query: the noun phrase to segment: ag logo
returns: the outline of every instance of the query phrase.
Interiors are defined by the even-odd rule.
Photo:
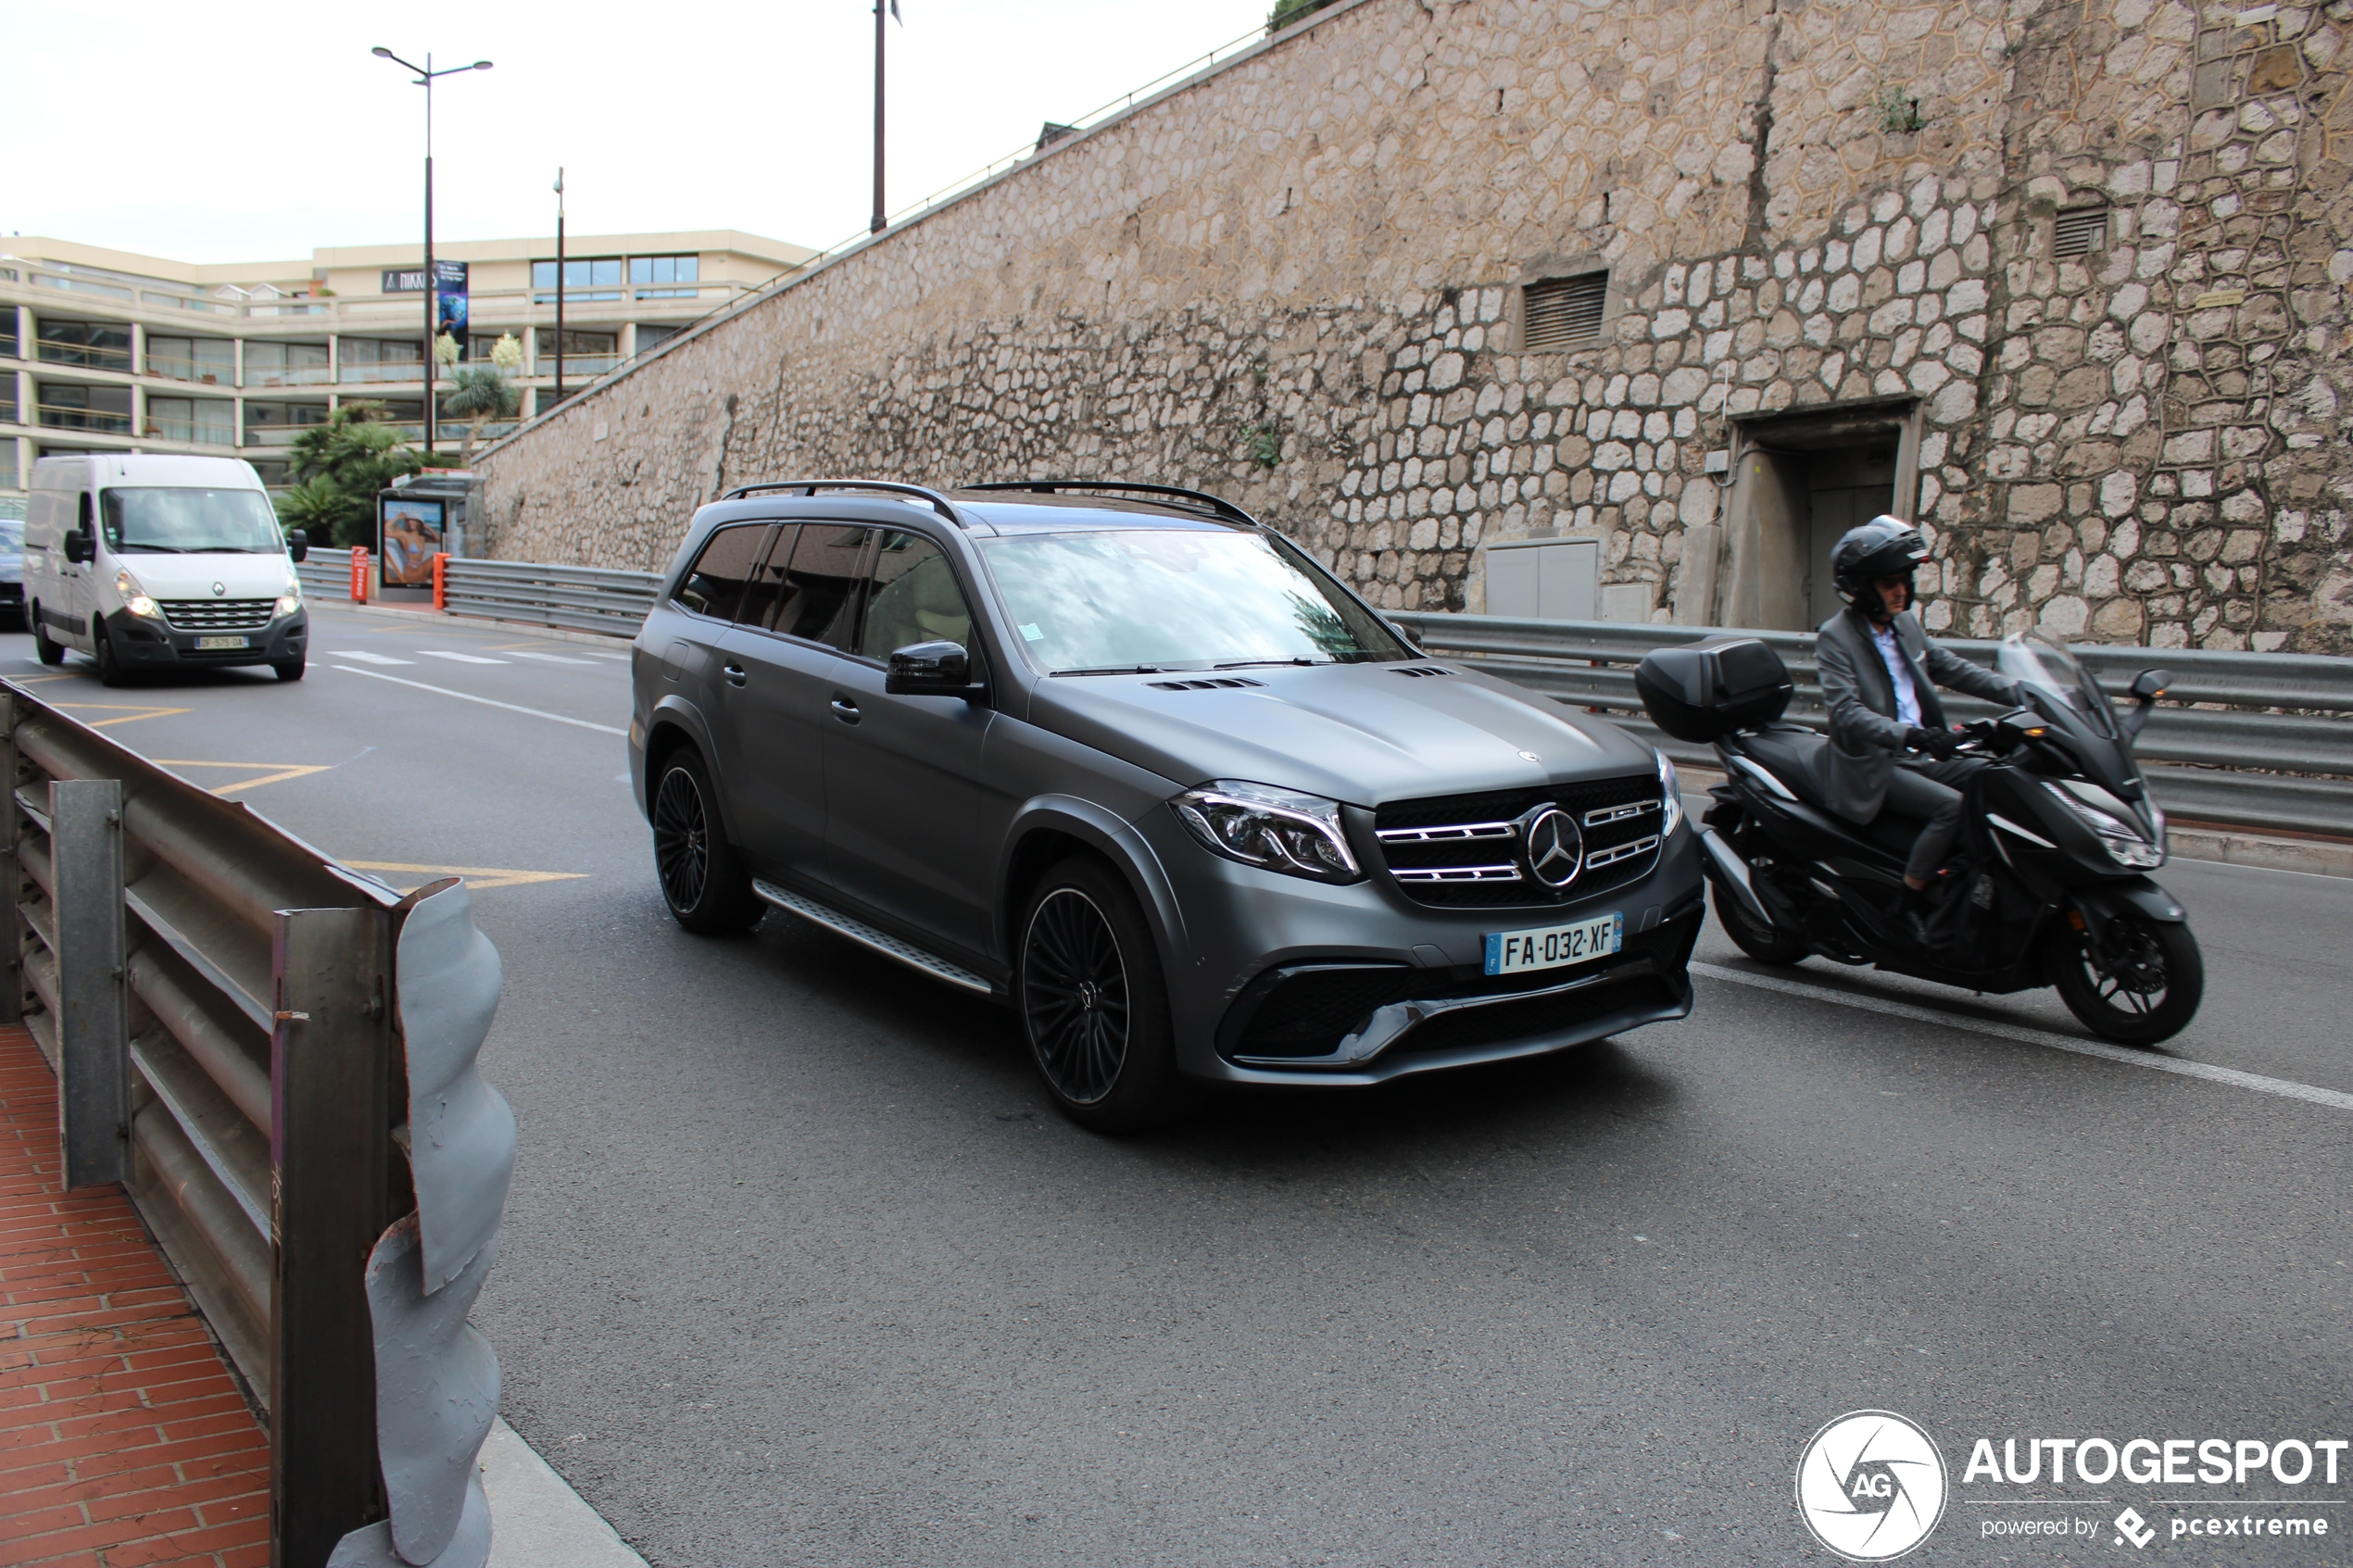
[[[1524,820],[1523,839],[1529,871],[1537,881],[1554,891],[1566,887],[1577,875],[1581,866],[1582,849],[1581,837],[1573,819],[1556,808],[1546,806]]]
[[[1941,1454],[1924,1430],[1906,1418],[1888,1411],[1860,1411],[1839,1417],[1818,1431],[1804,1449],[1796,1475],[1796,1497],[1802,1518],[1817,1539],[1835,1555],[1856,1562],[1882,1562],[1904,1556],[1926,1538],[1939,1522],[1946,1501],[1947,1476]]]

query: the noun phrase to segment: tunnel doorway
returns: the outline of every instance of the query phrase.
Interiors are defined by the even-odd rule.
[[[1771,630],[1813,630],[1840,608],[1829,562],[1835,544],[1845,532],[1884,512],[1911,520],[1918,491],[1916,426],[1913,408],[1907,405],[1743,425],[1728,517],[1729,577],[1721,623]]]

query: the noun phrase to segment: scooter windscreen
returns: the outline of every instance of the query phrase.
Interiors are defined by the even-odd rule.
[[[2024,685],[2048,694],[2081,717],[2097,733],[2111,739],[2120,738],[2111,705],[2083,665],[2061,644],[2039,633],[2010,634],[1998,647],[1994,665],[1997,672]]]

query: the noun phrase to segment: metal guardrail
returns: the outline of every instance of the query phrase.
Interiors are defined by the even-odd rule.
[[[349,596],[351,550],[347,547],[322,547],[314,545],[308,550],[305,560],[296,565],[296,574],[306,595],[347,600]]]
[[[2166,810],[2185,819],[2277,831],[2353,834],[2353,659],[2331,657],[2081,645],[2070,648],[2110,694],[2121,696],[2142,669],[2168,669],[2175,680],[2135,745],[2145,773]],[[1600,709],[1680,762],[1713,765],[1711,748],[1671,739],[1650,724],[1633,688],[1633,667],[1649,650],[1730,635],[1755,636],[1775,648],[1789,666],[1795,685],[1789,718],[1818,729],[1826,727],[1810,633],[1529,620],[1389,611],[1428,649],[1577,705]],[[1990,667],[1996,642],[1952,640],[1943,646]],[[1948,710],[1964,719],[1994,711],[1989,706],[1957,696],[1945,698]]]
[[[337,1561],[481,1568],[488,1553],[488,1516],[473,1461],[496,1411],[497,1358],[463,1322],[490,1266],[516,1143],[512,1113],[472,1069],[499,987],[497,954],[472,926],[466,889],[453,878],[405,897],[286,835],[250,811],[164,771],[13,684],[0,684],[0,779],[7,788],[0,876],[10,911],[0,1021],[24,1022],[57,1072],[67,1185],[123,1184],[270,1419],[274,1562],[281,1568],[320,1568]]]
[[[447,611],[627,637],[635,635],[650,609],[661,580],[658,574],[602,569],[452,558],[445,563],[444,603]]]

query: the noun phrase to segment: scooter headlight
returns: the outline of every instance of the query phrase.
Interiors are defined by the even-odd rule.
[[[1661,810],[1661,842],[1673,834],[1680,823],[1683,814],[1677,771],[1671,760],[1662,752],[1655,752],[1662,793]]]
[[[138,617],[152,619],[162,617],[159,608],[127,570],[119,570],[115,582],[117,591],[129,613]]]
[[[2161,842],[2153,843],[2124,818],[2089,803],[2075,790],[2059,782],[2045,781],[2045,789],[2097,836],[2113,861],[2127,869],[2146,870],[2162,866],[2167,853]],[[2160,840],[2164,830],[2159,826]]]
[[[1331,883],[1353,882],[1362,876],[1342,828],[1337,801],[1241,781],[1219,780],[1176,797],[1170,804],[1193,836],[1216,854],[1266,870]]]

